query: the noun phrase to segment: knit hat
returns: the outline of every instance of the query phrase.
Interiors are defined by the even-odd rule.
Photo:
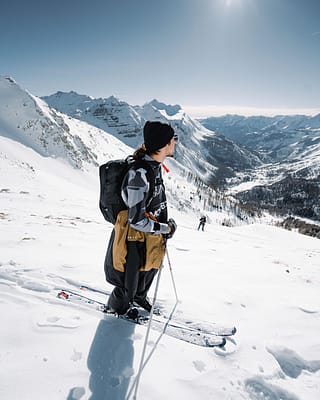
[[[172,127],[168,124],[157,121],[146,121],[143,132],[144,136],[144,142],[146,149],[150,154],[160,149],[166,145],[170,142],[174,135],[174,131]]]

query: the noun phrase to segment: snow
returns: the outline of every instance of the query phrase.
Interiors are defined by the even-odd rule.
[[[91,169],[111,158],[123,158],[133,150],[108,133],[87,123],[67,116],[53,110],[42,100],[26,92],[10,79],[0,77],[0,134],[23,144],[27,147],[34,149],[37,153],[57,159],[64,163],[71,164],[76,168]]]
[[[109,291],[113,288],[104,281],[103,264],[106,247],[112,226],[104,221],[99,213],[97,173],[74,169],[64,160],[41,156],[31,148],[6,137],[0,136],[0,255],[0,309],[2,320],[0,327],[0,365],[1,375],[0,398],[14,400],[26,399],[67,400],[122,400],[133,395],[132,386],[139,367],[146,329],[67,302],[56,297],[60,288],[78,289],[82,283]],[[232,352],[197,347],[151,330],[147,348],[147,362],[141,376],[137,399],[141,400],[180,399],[186,400],[233,399],[300,399],[317,400],[320,392],[320,308],[319,287],[320,243],[317,239],[258,223],[230,228],[219,225],[212,213],[204,231],[197,231],[199,210],[179,211],[173,190],[176,166],[172,162],[173,178],[166,180],[169,190],[170,215],[178,222],[178,230],[167,246],[180,302],[175,313],[176,317],[214,321],[220,324],[236,325],[238,329],[235,338],[237,346]],[[165,259],[157,301],[169,313],[176,302],[168,263]],[[121,156],[124,151],[109,143],[110,155]],[[180,187],[178,197],[184,193]]]
[[[0,78],[0,309],[2,320],[0,327],[0,398],[14,400],[26,399],[67,400],[122,400],[133,398],[133,386],[140,362],[146,329],[57,298],[60,289],[78,290],[84,284],[103,290],[111,291],[113,287],[105,282],[103,267],[104,257],[112,226],[104,221],[98,209],[99,187],[97,165],[113,158],[123,158],[133,150],[103,130],[52,110],[41,100],[22,90],[11,78]],[[168,246],[174,280],[180,300],[175,311],[176,318],[237,326],[236,347],[229,342],[226,350],[197,347],[151,330],[147,346],[146,364],[142,372],[137,398],[141,400],[180,399],[188,400],[231,399],[319,399],[320,346],[318,335],[320,328],[319,272],[320,258],[319,240],[264,224],[261,220],[249,225],[238,220],[224,199],[215,198],[225,206],[213,211],[205,211],[207,222],[205,232],[197,231],[198,219],[204,211],[206,196],[202,191],[201,199],[193,180],[187,181],[188,169],[169,159],[170,174],[164,176],[170,215],[178,222],[178,230]],[[167,258],[162,272],[157,302],[168,315],[177,304]],[[183,120],[190,128],[192,139],[200,142],[205,132],[185,115]],[[75,92],[69,92],[70,101],[84,101]],[[144,110],[155,115],[156,110],[151,105]],[[316,143],[311,153],[318,157],[319,150]],[[233,228],[221,225],[226,220],[230,221]],[[300,160],[299,168],[305,167],[308,162]],[[95,294],[97,299],[104,302],[105,296]],[[263,179],[263,174],[258,170],[256,179]]]

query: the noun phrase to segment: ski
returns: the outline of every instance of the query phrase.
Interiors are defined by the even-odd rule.
[[[170,325],[175,325],[175,327],[187,329],[193,331],[198,331],[203,333],[219,335],[220,336],[234,336],[237,330],[235,326],[229,326],[221,325],[212,322],[196,321],[188,319],[180,319],[176,317],[170,318]],[[80,288],[81,291],[88,291],[100,294],[108,297],[111,294],[106,291],[99,289],[86,285],[81,285]],[[159,322],[166,323],[168,317],[162,313],[160,308],[157,308],[154,312],[155,317],[153,318]]]
[[[202,332],[199,330],[190,329],[190,327],[185,327],[181,324],[172,324],[169,320],[165,321],[161,321],[157,319],[152,319],[152,323],[151,328],[157,331],[177,339],[193,344],[204,347],[219,347],[223,348],[226,344],[226,338],[223,336],[210,333]],[[104,303],[92,298],[68,289],[59,290],[57,297],[65,300],[71,303],[91,308],[93,307],[97,310],[104,313],[107,316],[112,316],[139,325],[147,325],[149,322],[149,316],[140,315],[135,319],[128,318],[126,315],[119,315],[114,313],[110,313],[106,308]]]

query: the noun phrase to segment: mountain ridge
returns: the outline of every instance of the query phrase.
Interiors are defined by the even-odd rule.
[[[192,119],[179,105],[166,105],[155,99],[141,106],[133,106],[112,96],[105,99],[97,99],[74,92],[58,92],[54,95],[41,99],[20,88],[14,79],[1,77],[0,82],[0,94],[1,102],[0,113],[1,125],[5,135],[14,136],[45,156],[64,157],[76,168],[91,169],[113,157],[114,153],[106,150],[110,139],[121,149],[123,156],[130,154],[143,141],[142,134],[143,126],[146,120],[157,120],[171,124],[180,139],[176,148],[177,169],[186,176],[190,173],[210,188],[222,188],[239,200],[247,207],[254,209],[264,208],[273,212],[289,212],[320,219],[317,203],[317,196],[309,198],[310,180],[315,187],[320,186],[320,157],[318,115],[311,119],[305,116],[271,117],[248,117],[229,115],[219,120],[229,119],[229,123],[224,128],[240,126],[244,129],[237,136],[250,137],[251,142],[268,139],[266,144],[271,148],[277,146],[282,130],[291,134],[284,136],[282,147],[290,150],[291,156],[284,160],[272,159],[273,153],[266,150],[262,156],[260,147],[249,150],[246,146],[238,144],[218,131],[212,131],[205,127],[197,120]],[[296,181],[300,188],[300,198],[304,199],[298,206],[294,194]],[[290,191],[284,203],[281,185]],[[288,177],[293,178],[293,184],[288,185]],[[269,198],[272,192],[272,198],[267,205],[264,200]],[[305,121],[311,121],[312,125],[306,126]],[[316,189],[311,189],[312,194],[317,194]],[[274,141],[275,129],[278,136]],[[279,147],[277,157],[282,152]],[[244,130],[250,128],[250,134]]]
[[[320,113],[313,116],[299,115],[294,115],[290,116],[281,115],[273,117],[259,116],[248,117],[231,115],[219,117],[212,117],[205,119],[199,121],[208,129],[218,132],[246,147],[264,154],[266,161],[279,162],[291,160],[295,160],[299,157],[299,153],[304,152],[309,146],[320,145]]]
[[[156,120],[171,124],[180,138],[176,150],[176,159],[190,169],[208,185],[220,185],[224,183],[226,178],[233,177],[239,170],[255,167],[262,164],[261,160],[257,154],[234,143],[218,133],[213,133],[204,127],[197,121],[188,116],[179,105],[167,105],[155,99],[141,106],[133,106],[118,99],[112,103],[109,98],[103,99],[93,99],[89,101],[87,97],[78,96],[72,105],[69,100],[70,94],[63,96],[61,92],[48,96],[42,97],[49,105],[64,113],[87,122],[102,129],[107,130],[131,147],[137,147],[143,143],[142,131],[144,123],[148,120]],[[83,101],[86,103],[79,106],[79,102]]]
[[[50,107],[47,103],[23,90],[13,81],[6,79],[0,78],[0,135],[15,141],[20,145],[24,145],[50,161],[56,159],[60,162],[70,164],[75,170],[81,170],[94,176],[94,180],[98,185],[98,166],[112,159],[119,158],[125,158],[133,152],[133,148],[128,146],[109,132],[97,128],[87,123],[64,114]],[[217,218],[223,220],[227,218],[230,224],[241,224],[248,221],[250,217],[247,211],[241,208],[238,201],[231,197],[217,192],[203,183],[183,165],[179,164],[176,160],[168,159],[166,163],[171,171],[170,176],[163,176],[166,183],[167,195],[171,204],[180,210],[187,210],[199,213],[209,212],[219,209],[221,214]],[[6,142],[2,142],[5,147],[15,148]],[[7,154],[0,154],[5,158]]]

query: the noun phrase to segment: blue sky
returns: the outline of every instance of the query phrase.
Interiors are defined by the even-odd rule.
[[[254,109],[265,110],[303,110],[320,111],[320,0],[85,0],[9,0],[4,0],[1,5],[0,16],[0,75],[11,75],[22,86],[38,96],[51,94],[59,90],[68,91],[73,90],[96,97],[106,97],[113,95],[132,104],[142,104],[155,98],[169,104],[180,104],[195,112],[211,107],[229,112]]]

